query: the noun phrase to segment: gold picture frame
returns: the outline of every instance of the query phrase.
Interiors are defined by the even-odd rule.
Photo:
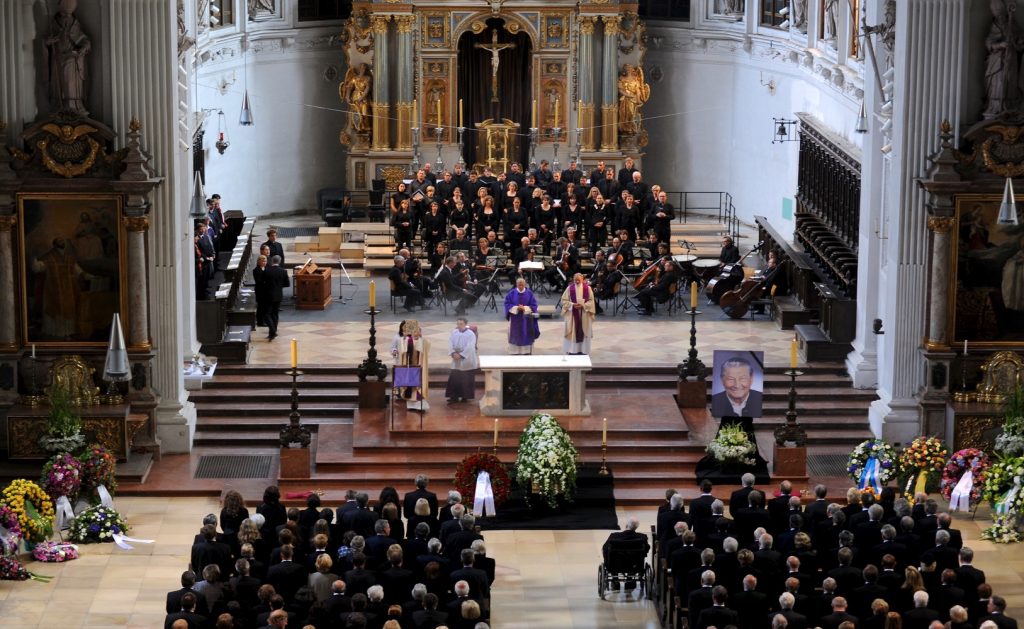
[[[108,344],[111,322],[115,312],[120,313],[123,325],[128,326],[126,243],[122,195],[111,193],[22,193],[17,195],[18,217],[18,251],[21,306],[20,334],[23,346],[37,345],[44,348],[65,349],[103,348]]]
[[[1024,231],[1021,227],[998,225],[997,218],[1002,196],[989,194],[966,194],[955,197],[955,219],[950,235],[950,242],[947,337],[954,348],[958,348],[966,339],[973,348],[1024,348]]]

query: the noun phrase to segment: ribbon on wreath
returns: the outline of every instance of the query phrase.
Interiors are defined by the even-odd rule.
[[[473,511],[477,516],[496,515],[493,490],[488,472],[482,470],[478,472],[476,486],[474,494],[474,502]]]
[[[97,493],[100,499],[100,504],[105,507],[114,508],[112,496],[104,485],[98,485],[97,488]]]
[[[70,521],[76,517],[68,496],[62,496],[57,499],[55,506],[55,528],[59,531],[64,530],[70,527]]]
[[[1021,489],[1022,480],[1020,476],[1014,477],[1014,484],[1012,488],[1005,493],[1002,497],[997,500],[995,505],[997,514],[1004,515],[1009,513],[1010,506],[1013,505]]]
[[[112,536],[114,542],[121,548],[125,550],[131,550],[135,547],[127,542],[151,544],[154,543],[154,540],[149,540],[133,538],[125,536],[119,533],[114,533]]]
[[[972,472],[969,468],[965,472],[951,492],[950,501],[950,510],[953,511],[961,510],[966,512],[970,510],[970,495],[973,488],[973,476]]]
[[[862,490],[873,488],[876,494],[880,494],[882,489],[879,477],[880,464],[878,460],[875,456],[870,456],[866,461],[858,483],[858,488]]]
[[[922,469],[918,474],[915,485],[914,491],[915,495],[920,494],[926,493],[926,486],[928,478],[928,471]]]
[[[3,556],[15,555],[18,549],[19,539],[16,535],[12,534],[6,527],[0,526],[0,549]]]

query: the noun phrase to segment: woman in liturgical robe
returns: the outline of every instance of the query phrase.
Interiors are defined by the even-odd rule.
[[[429,410],[428,398],[429,390],[429,366],[428,362],[429,342],[424,338],[418,321],[414,320],[406,320],[401,324],[395,367],[420,367],[420,387],[402,387],[399,394],[407,401],[407,409],[424,411]]]
[[[573,282],[566,288],[561,297],[562,311],[565,329],[563,348],[566,354],[574,355],[589,354],[591,348],[592,332],[592,324],[596,314],[596,309],[593,291],[582,275],[578,273],[573,276]]]
[[[508,340],[510,354],[532,354],[532,348],[535,341],[540,335],[539,326],[536,315],[538,308],[538,303],[533,293],[527,286],[524,278],[520,277],[516,279],[516,286],[506,294],[504,302],[505,317],[509,321]]]
[[[446,389],[446,396],[450,402],[464,402],[473,399],[475,394],[475,373],[479,365],[477,354],[477,338],[475,332],[467,327],[467,320],[460,316],[457,320],[457,327],[452,332],[449,339],[448,353],[451,358],[451,367]]]

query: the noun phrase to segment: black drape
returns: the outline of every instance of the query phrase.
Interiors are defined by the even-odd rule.
[[[511,156],[526,167],[529,152],[528,129],[530,125],[532,82],[532,47],[530,37],[522,32],[513,35],[500,26],[502,20],[488,20],[488,28],[476,35],[469,31],[460,37],[458,49],[458,97],[463,100],[465,122],[467,129],[465,136],[465,160],[470,166],[476,162],[477,133],[474,124],[489,118],[500,119],[507,118],[520,124],[520,131],[518,155]],[[499,54],[498,87],[498,103],[491,103],[491,52],[474,47],[478,43],[488,45],[492,42],[492,28],[497,28],[499,43],[515,43],[515,48],[502,50]]]

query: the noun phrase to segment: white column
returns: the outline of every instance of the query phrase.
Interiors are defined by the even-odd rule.
[[[24,128],[24,123],[33,119],[36,113],[35,102],[35,77],[32,72],[36,66],[31,57],[33,49],[33,34],[37,31],[32,11],[33,0],[4,0],[0,5],[0,84],[5,88],[0,90],[0,120],[8,124],[8,138],[17,138]],[[46,24],[47,29],[51,26]]]
[[[16,217],[12,215],[0,214],[0,297],[0,351],[13,351],[17,346],[16,323],[18,317],[15,311],[17,304],[21,302],[15,295],[14,253],[12,231],[17,228]]]
[[[884,204],[888,208],[890,235],[883,243],[884,268],[879,286],[886,286],[878,296],[886,333],[883,337],[878,358],[879,375],[878,392],[880,399],[872,404],[869,414],[873,431],[889,440],[907,441],[920,432],[920,414],[916,395],[925,382],[925,363],[918,350],[925,332],[927,287],[928,239],[925,207],[926,193],[915,181],[927,171],[927,157],[939,147],[939,128],[942,120],[949,119],[955,130],[959,125],[965,49],[966,0],[905,0],[897,3],[895,63],[895,86],[891,172],[899,175],[886,182]]]
[[[178,87],[176,14],[174,0],[110,0],[108,36],[111,40],[110,68],[113,126],[121,131],[121,144],[129,121],[134,115],[141,120],[144,146],[152,155],[152,168],[164,181],[151,195],[149,267],[151,327],[152,344],[156,354],[152,364],[152,388],[161,396],[156,411],[157,433],[164,453],[190,451],[196,414],[184,388],[180,349],[185,346],[183,321],[191,315],[192,304],[185,301],[182,285],[192,277],[190,259],[185,256],[189,227],[188,220],[189,154],[179,147],[182,131],[178,125]]]

